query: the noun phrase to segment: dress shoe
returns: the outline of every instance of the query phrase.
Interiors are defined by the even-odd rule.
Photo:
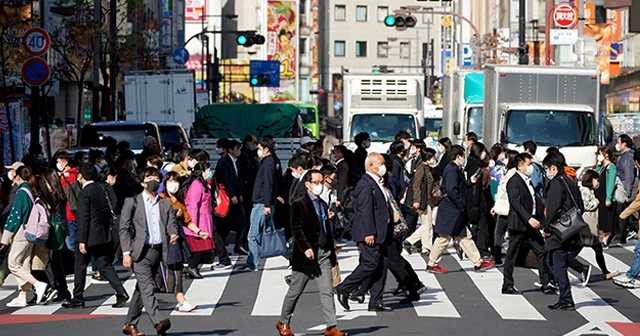
[[[203,277],[196,268],[187,268],[185,273],[187,278],[196,279],[203,279]]]
[[[349,300],[356,302],[360,304],[364,303],[365,299],[366,298],[362,295],[360,295],[353,293],[349,295]]]
[[[331,327],[326,329],[324,335],[327,336],[347,336],[348,334],[344,332],[342,332],[335,327]]]
[[[137,336],[145,336],[143,333],[139,332],[136,326],[137,325],[125,325],[123,328],[122,333],[126,335]]]
[[[289,275],[285,275],[284,278],[285,283],[289,286],[290,285],[291,285],[292,280],[292,276],[290,273]]]
[[[404,294],[407,290],[407,289],[401,286],[398,287],[398,288],[394,290],[393,295],[394,296],[399,296]]]
[[[63,292],[58,292],[57,296],[53,299],[53,302],[61,302],[68,301],[72,299],[72,296],[70,292],[69,291],[65,291]]]
[[[571,311],[575,310],[575,304],[568,303],[562,302],[563,303],[559,302],[555,304],[548,306],[549,309],[554,310],[560,310]]]
[[[344,292],[338,289],[337,290],[337,295],[338,301],[343,308],[348,311],[349,309],[350,311],[349,300],[349,293]]]
[[[421,295],[427,291],[427,287],[422,283],[420,283],[415,286],[414,287],[412,291],[418,294],[418,296]]]
[[[241,247],[237,249],[234,249],[234,254],[237,254],[241,256],[245,256],[248,255],[248,251],[247,251],[243,248]]]
[[[127,301],[129,300],[129,297],[126,295],[122,296],[118,295],[116,295],[116,304],[115,302],[112,306],[112,308],[121,308],[125,306]]]
[[[407,241],[406,240],[402,242],[403,249],[408,253],[406,254],[411,255],[412,253],[412,249],[413,245]]]
[[[381,312],[389,312],[393,311],[393,308],[389,306],[387,306],[383,304],[377,304],[379,305],[371,306],[368,309],[368,311]]]
[[[84,301],[74,298],[70,300],[63,303],[62,302],[62,306],[63,308],[74,309],[81,308],[85,308],[85,303]]]
[[[556,294],[556,290],[550,286],[546,285],[541,287],[541,290],[544,295],[547,295]]]
[[[412,292],[405,298],[399,301],[402,304],[411,304],[412,302],[416,302],[420,301],[420,295],[414,292]]]
[[[283,324],[282,322],[278,321],[276,325],[276,327],[278,331],[280,336],[293,336],[293,334],[292,332],[289,324]]]
[[[165,336],[168,329],[169,330],[171,326],[171,323],[169,319],[164,319],[159,323],[155,325],[155,328],[158,336]]]
[[[501,291],[503,293],[501,294],[510,295],[519,295],[520,293],[515,287],[511,286],[507,287],[503,287]]]

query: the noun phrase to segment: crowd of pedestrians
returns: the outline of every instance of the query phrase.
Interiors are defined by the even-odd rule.
[[[636,248],[633,266],[623,277],[607,267],[602,250],[634,238],[639,229],[633,215],[640,209],[640,198],[637,194],[640,153],[627,135],[620,136],[615,148],[599,148],[597,168],[576,173],[557,148],[550,147],[540,164],[534,162],[538,148],[532,140],[522,144],[522,153],[497,144],[485,147],[474,133],[466,134],[461,146],[444,137],[432,148],[400,131],[386,153],[367,153],[371,143],[368,132],[356,135],[354,152],[339,144],[325,156],[320,142],[306,141],[285,167],[278,157],[275,138],[247,135],[242,142],[224,138],[217,142],[217,167],[210,166],[211,158],[205,150],[176,148],[170,163],[163,159],[154,139],[144,139],[145,150],[136,156],[125,142],[109,145],[105,153],[98,150],[73,154],[60,150],[45,167],[35,147],[24,160],[7,167],[2,187],[2,238],[0,248],[0,285],[10,273],[18,280],[19,295],[6,305],[17,308],[59,300],[66,309],[85,307],[84,291],[88,265],[92,265],[92,281],[109,283],[116,295],[114,309],[130,303],[123,334],[141,335],[137,327],[144,307],[158,335],[165,335],[172,323],[160,313],[156,292],[174,293],[181,313],[198,309],[184,296],[183,277],[200,280],[202,264],[212,264],[211,269],[233,267],[226,245],[233,244],[233,253],[247,258],[237,270],[258,271],[263,249],[262,235],[266,227],[283,228],[291,272],[283,279],[289,286],[276,327],[280,336],[292,335],[290,325],[297,301],[311,278],[317,282],[326,324],[325,336],[347,335],[337,328],[334,294],[343,308],[349,311],[351,302],[363,303],[368,295],[368,310],[382,312],[394,310],[382,301],[388,270],[399,285],[394,294],[405,305],[418,301],[427,289],[415,272],[449,273],[439,262],[452,243],[458,259],[468,259],[477,273],[504,264],[502,295],[519,295],[513,275],[515,266],[538,267],[541,293],[559,295],[549,309],[574,310],[568,268],[575,270],[586,287],[593,270],[576,259],[583,246],[593,249],[602,275],[622,287],[633,288],[640,272],[640,244]],[[337,255],[349,239],[357,244],[360,264],[348,277],[341,279]],[[559,237],[553,224],[572,210],[580,214],[589,227],[569,237]],[[127,294],[113,266],[119,263],[133,272],[137,283],[133,292]],[[401,253],[419,253],[426,263],[425,269],[414,269]],[[44,214],[51,229],[43,241],[34,230]],[[74,274],[74,292],[68,289],[65,276]]]

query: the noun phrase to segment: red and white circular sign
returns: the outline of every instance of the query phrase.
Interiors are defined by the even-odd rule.
[[[22,43],[25,50],[28,55],[33,56],[41,56],[45,54],[49,49],[51,44],[51,39],[48,33],[44,29],[36,27],[28,29],[24,34]]]
[[[553,19],[556,25],[557,26],[563,28],[571,28],[577,23],[578,19],[578,15],[577,11],[575,7],[567,4],[564,4],[557,6],[554,12]]]

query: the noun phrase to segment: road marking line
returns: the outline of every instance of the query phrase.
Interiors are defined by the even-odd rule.
[[[412,303],[418,316],[431,317],[438,317],[461,318],[459,313],[448,297],[434,274],[429,273],[422,270],[426,268],[426,264],[420,255],[414,254],[404,256],[406,260],[410,263],[417,274],[421,282],[427,287],[427,291],[421,295],[421,301]]]
[[[254,316],[279,316],[282,309],[283,301],[289,287],[284,280],[284,276],[291,274],[291,270],[288,267],[290,261],[283,257],[266,258],[259,285],[258,292],[256,297],[251,315]]]
[[[113,308],[110,306],[116,303],[116,295],[112,295],[90,314],[92,315],[126,315],[128,311],[131,300],[129,299],[124,307],[120,308]],[[131,274],[129,278],[127,278],[123,284],[122,284],[127,294],[132,297],[137,281],[135,277],[135,274]]]
[[[51,303],[44,305],[34,305],[22,308],[12,313],[12,315],[48,315],[53,314],[57,311],[62,308],[61,303]],[[74,279],[73,275],[69,275],[66,279],[69,291],[73,294],[74,284]],[[91,284],[91,275],[85,276],[85,291]]]
[[[610,271],[617,270],[621,272],[625,272],[625,270],[630,269],[628,265],[611,255],[604,253],[605,261]],[[581,252],[579,256],[583,258],[597,269],[600,269],[597,264],[595,257],[595,251],[590,248],[584,248]],[[638,298],[640,298],[640,288],[636,288],[632,289],[628,289],[628,291]]]

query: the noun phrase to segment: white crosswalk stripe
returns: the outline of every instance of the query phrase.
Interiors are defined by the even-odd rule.
[[[421,282],[427,287],[427,291],[421,295],[421,301],[413,303],[417,316],[426,317],[441,317],[460,318],[461,316],[447,296],[435,275],[422,270],[426,270],[426,262],[417,254],[404,256],[416,272]]]

